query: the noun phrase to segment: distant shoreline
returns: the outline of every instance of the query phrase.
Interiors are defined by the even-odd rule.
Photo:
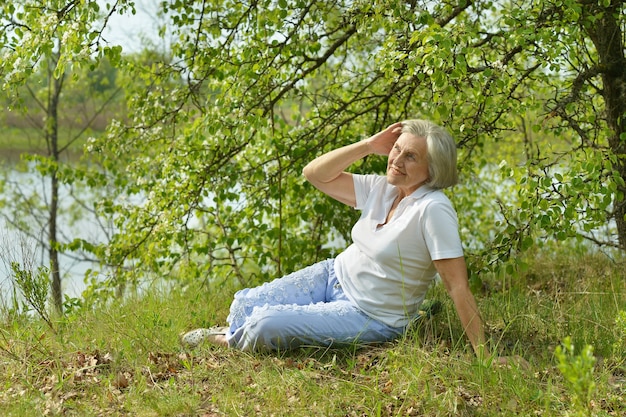
[[[0,147],[0,161],[3,165],[7,164],[14,165],[22,161],[21,156],[23,154],[39,155],[46,156],[46,151],[39,149],[28,150],[11,148],[4,148]],[[65,151],[61,157],[61,162],[76,161],[83,155],[82,152],[72,151]]]

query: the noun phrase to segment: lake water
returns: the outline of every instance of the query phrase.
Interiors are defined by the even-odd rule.
[[[44,239],[47,231],[46,225],[40,216],[33,217],[27,212],[17,215],[8,207],[0,204],[0,305],[5,305],[10,300],[13,293],[10,268],[11,262],[18,262],[35,269],[41,265],[49,265],[47,252],[38,245],[38,239]],[[60,190],[59,225],[58,223],[59,239],[64,241],[77,237],[98,241],[100,232],[97,225],[93,220],[85,219],[72,224],[68,216],[70,196],[70,190],[63,186]],[[48,182],[42,180],[37,174],[20,172],[12,168],[11,164],[4,163],[3,166],[5,170],[0,180],[5,182],[5,191],[2,200],[7,199],[13,192],[17,191],[26,196],[35,194],[46,199],[49,189]],[[83,281],[84,273],[93,266],[90,262],[79,261],[69,256],[61,255],[59,260],[62,277],[62,287],[63,293],[71,297],[79,297],[86,286]],[[30,235],[17,231],[11,224],[17,221],[22,221],[30,225],[31,231]]]

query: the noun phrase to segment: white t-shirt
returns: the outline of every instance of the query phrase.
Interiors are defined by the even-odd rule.
[[[455,258],[464,255],[458,231],[457,215],[450,201],[442,191],[424,186],[402,200],[388,223],[379,227],[384,222],[398,192],[395,186],[388,183],[385,176],[353,174],[357,204],[355,208],[363,212],[352,230],[353,243],[335,259],[335,269],[337,277],[347,297],[368,315],[393,327],[405,326],[416,315],[430,284],[437,274],[432,260]]]

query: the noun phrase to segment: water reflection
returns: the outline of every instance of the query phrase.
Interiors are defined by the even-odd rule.
[[[0,183],[4,183],[4,189],[0,198],[0,303],[10,300],[13,293],[10,262],[17,262],[32,268],[49,265],[47,251],[41,243],[47,241],[47,201],[49,201],[49,180],[35,173],[18,170],[14,164],[4,163]],[[82,212],[76,204],[77,198],[89,200],[90,196],[84,191],[81,196],[76,196],[76,190],[61,184],[59,192],[58,240],[68,242],[75,238],[82,238],[91,242],[101,242],[103,238],[102,227],[85,208]],[[83,280],[86,271],[94,266],[92,262],[81,260],[80,254],[59,254],[59,261],[62,280],[62,294],[72,297],[79,297],[86,286]],[[27,209],[16,207],[16,205],[35,197],[39,202],[38,206],[34,204]],[[29,229],[25,232],[16,229],[16,224]]]

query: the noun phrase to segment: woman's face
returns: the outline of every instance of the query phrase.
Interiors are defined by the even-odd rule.
[[[427,155],[427,142],[425,137],[416,137],[409,133],[404,132],[400,135],[394,145],[388,157],[387,172],[387,182],[398,187],[405,196],[410,194],[416,190],[428,180],[429,175]]]

